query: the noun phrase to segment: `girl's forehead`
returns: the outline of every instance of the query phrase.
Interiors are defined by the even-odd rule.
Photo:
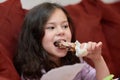
[[[51,15],[48,20],[48,22],[61,21],[59,20],[67,21],[67,17],[63,10],[59,9],[56,9]]]

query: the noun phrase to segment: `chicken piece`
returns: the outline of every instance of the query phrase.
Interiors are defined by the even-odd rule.
[[[77,41],[74,43],[68,42],[61,40],[54,42],[54,45],[59,48],[66,48],[70,51],[77,52],[74,54],[78,57],[83,57],[87,55],[88,54],[87,49],[87,43],[84,44],[86,45],[82,48],[80,47],[81,43],[80,45],[79,41]]]
[[[60,40],[55,42],[54,41],[54,45],[59,48],[66,48],[70,51],[75,51],[75,45],[76,47],[75,43],[68,42],[62,41],[64,40]]]

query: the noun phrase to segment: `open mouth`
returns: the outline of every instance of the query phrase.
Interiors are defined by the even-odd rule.
[[[75,44],[70,42],[68,42],[65,40],[57,40],[59,41],[55,41],[54,44],[56,47],[61,48],[65,48],[69,50],[67,51],[75,51]]]
[[[67,47],[63,44],[67,41],[65,40],[58,40],[54,42],[54,45],[59,48],[65,48]]]

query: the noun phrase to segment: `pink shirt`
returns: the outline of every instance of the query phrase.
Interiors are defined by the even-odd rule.
[[[73,80],[96,80],[96,70],[84,61],[81,63],[84,63],[84,65],[81,71],[79,71]],[[23,80],[25,80],[22,75],[21,78]],[[37,79],[33,79],[31,80],[35,80]],[[26,79],[29,80],[31,79]]]
[[[85,62],[85,64],[83,68],[76,76],[73,80],[96,80],[96,70],[88,64]]]

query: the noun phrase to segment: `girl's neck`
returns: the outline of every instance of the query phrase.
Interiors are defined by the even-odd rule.
[[[60,58],[50,58],[57,66],[61,66],[61,62]]]

